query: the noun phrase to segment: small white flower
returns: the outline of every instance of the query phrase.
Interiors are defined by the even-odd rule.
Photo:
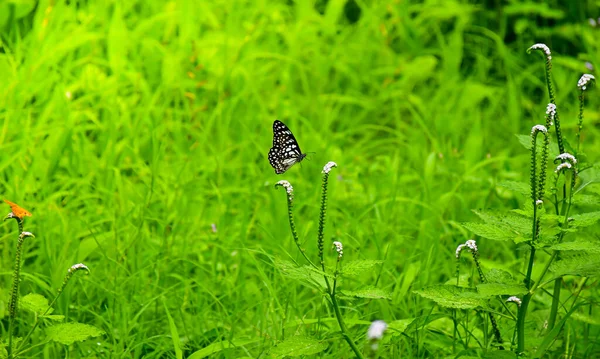
[[[555,173],[559,173],[561,170],[566,169],[571,169],[572,167],[571,163],[565,162],[558,165],[555,171]]]
[[[551,60],[551,52],[548,46],[542,43],[538,43],[533,45],[528,49],[531,50],[542,50],[545,54],[548,61]]]
[[[465,243],[466,246],[473,252],[477,252],[478,250],[475,240],[467,240]]]
[[[533,126],[531,131],[532,135],[536,133],[536,132],[540,132],[547,133],[547,128],[545,126],[541,125],[536,125],[534,126]]]
[[[539,199],[537,200],[536,200],[535,204],[537,205],[535,206],[539,206],[543,205],[543,200]]]
[[[85,270],[88,272],[89,272],[89,268],[87,266],[82,263],[78,263],[70,267],[68,271],[69,273],[74,272],[80,270]]]
[[[589,74],[583,74],[579,80],[577,85],[580,90],[586,90],[587,86],[590,81],[595,81],[595,77],[593,75]]]
[[[337,167],[337,164],[335,162],[329,161],[324,167],[321,173],[328,174],[333,167]]]
[[[387,324],[385,321],[381,320],[377,320],[372,322],[368,330],[367,337],[367,339],[372,341],[374,340],[378,340],[382,339],[384,333],[387,328]]]
[[[31,237],[35,238],[35,236],[30,232],[23,232],[20,234],[20,238],[22,239],[26,237]]]
[[[506,301],[507,302],[512,302],[516,303],[520,308],[521,304],[521,301],[522,303],[521,299],[515,296],[513,296],[509,297]]]
[[[340,258],[341,259],[343,255],[343,247],[342,243],[338,241],[334,241],[333,244],[334,247],[338,254],[338,258]]]
[[[574,156],[569,153],[562,153],[556,157],[556,160],[563,160],[568,161],[572,164],[577,164],[577,160]]]
[[[466,246],[466,244],[460,244],[456,249],[455,255],[458,260],[460,258],[460,254],[462,251]]]
[[[590,26],[595,27],[597,26],[597,23],[595,19],[594,18],[590,18],[588,19]]]
[[[212,223],[211,225],[211,229],[213,233],[217,233],[217,231],[218,231],[215,223]]]
[[[547,106],[546,114],[550,116],[550,124],[552,125],[555,119],[556,113],[556,105],[552,103],[549,103]]]
[[[283,186],[290,197],[293,195],[293,188],[291,184],[286,180],[281,180],[277,182],[277,185]]]

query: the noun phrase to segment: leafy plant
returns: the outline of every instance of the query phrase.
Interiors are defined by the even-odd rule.
[[[561,339],[566,323],[576,317],[589,318],[596,301],[589,295],[589,288],[593,288],[600,273],[599,241],[585,236],[584,229],[600,221],[600,211],[573,214],[575,197],[589,185],[600,179],[597,175],[598,164],[588,164],[581,148],[581,133],[583,126],[584,92],[595,79],[592,75],[584,74],[579,81],[579,114],[574,146],[563,137],[551,79],[552,59],[550,50],[544,43],[531,46],[528,51],[542,51],[545,59],[545,76],[549,101],[546,110],[545,124],[533,126],[528,142],[522,135],[519,139],[531,153],[529,201],[523,208],[505,212],[485,210],[473,211],[484,223],[465,223],[463,227],[482,238],[497,241],[511,241],[527,254],[524,270],[507,271],[503,268],[485,270],[479,259],[480,251],[474,239],[459,245],[456,251],[457,267],[456,283],[428,287],[415,292],[423,297],[433,300],[440,306],[453,309],[454,333],[455,341],[462,341],[466,349],[470,339],[474,339],[481,349],[511,350],[518,355],[526,355],[537,358],[562,346],[563,351],[585,350],[585,344],[579,347]],[[460,256],[465,249],[471,253],[478,278],[466,282],[460,275]],[[553,157],[555,167],[548,192],[546,183],[549,156]],[[503,185],[510,190],[522,193],[525,184],[511,182]],[[475,323],[468,315],[471,310],[479,314]],[[516,313],[507,306],[507,302],[518,304]],[[484,325],[481,331],[474,331],[472,325]],[[574,286],[572,282],[573,276],[582,277]],[[540,303],[532,304],[533,298],[539,298]],[[550,142],[553,128],[555,143]],[[490,321],[483,320],[485,312]]]
[[[16,219],[19,231],[8,311],[9,315],[8,338],[6,346],[0,350],[0,358],[16,358],[26,355],[31,355],[30,351],[37,347],[42,346],[52,341],[66,345],[70,345],[78,341],[83,341],[89,338],[101,336],[105,334],[102,330],[90,325],[75,322],[61,323],[65,316],[53,314],[53,306],[63,292],[70,280],[77,271],[84,271],[89,274],[88,266],[80,263],[74,265],[69,268],[60,288],[50,303],[43,295],[31,293],[19,298],[19,290],[21,279],[21,258],[25,239],[36,237],[30,232],[24,231],[24,217],[32,215],[28,211],[11,202],[5,201],[10,204],[12,210],[4,219]],[[34,315],[33,323],[25,337],[17,337],[17,323],[19,308]],[[45,338],[40,343],[30,343],[30,338],[40,324],[44,324]]]

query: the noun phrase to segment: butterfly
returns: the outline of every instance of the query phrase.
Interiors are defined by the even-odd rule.
[[[306,154],[302,153],[296,140],[290,129],[282,122],[276,119],[273,124],[273,147],[269,150],[268,158],[271,165],[275,170],[276,174],[282,174],[295,164],[302,161],[306,156]]]
[[[32,216],[31,213],[18,205],[5,199],[3,201],[10,205],[12,212],[13,213],[15,217],[17,217],[22,220],[25,216]]]

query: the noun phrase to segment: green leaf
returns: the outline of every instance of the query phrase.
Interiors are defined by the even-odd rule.
[[[66,323],[62,324],[59,324],[46,328],[46,338],[66,345],[70,345],[77,341],[83,341],[91,337],[97,337],[105,334],[105,332],[93,326],[80,323]]]
[[[178,359],[182,359],[183,357],[183,353],[181,349],[181,346],[178,331],[174,321],[170,313],[166,304],[166,302],[163,297],[163,303],[168,320],[170,329],[171,337],[173,344],[175,352],[176,358]]]
[[[413,292],[428,299],[432,300],[442,307],[445,307],[459,309],[472,309],[478,307],[485,307],[485,302],[477,292],[476,290],[469,288],[458,287],[450,285],[436,285],[428,287]]]
[[[328,345],[325,341],[315,339],[301,336],[295,336],[285,340],[273,347],[270,353],[273,358],[282,358],[288,356],[296,357],[294,356],[313,355],[319,353],[327,349]]]
[[[573,215],[570,217],[573,221],[569,221],[569,227],[586,227],[595,224],[600,218],[600,211],[597,212],[591,212],[580,214]]]
[[[347,276],[356,276],[372,269],[376,266],[382,264],[384,261],[374,260],[355,260],[345,263],[342,268],[341,274]]]
[[[530,184],[524,182],[510,181],[502,181],[497,184],[497,186],[502,188],[522,195],[526,197],[530,195],[531,188],[530,190]]]
[[[549,347],[555,340],[561,331],[568,318],[583,304],[579,303],[572,308],[554,327],[551,331],[547,333],[542,342],[538,347],[536,352],[533,354],[532,358],[539,358],[543,357],[546,351]]]
[[[477,210],[472,211],[486,223],[466,223],[462,226],[477,235],[488,239],[504,241],[511,240],[517,243],[521,242],[531,237],[531,219],[513,212],[501,212]]]
[[[490,297],[500,295],[521,295],[527,293],[527,288],[523,285],[516,285],[496,283],[485,283],[477,285],[477,290],[479,294],[486,297]]]
[[[563,251],[581,251],[589,253],[600,253],[600,242],[596,241],[574,241],[570,242],[565,242],[554,245],[548,248],[552,250]]]
[[[292,262],[281,260],[276,260],[275,265],[281,272],[285,277],[299,281],[305,285],[316,288],[321,290],[326,288],[326,284],[324,278],[324,272],[317,270],[310,266],[298,266]],[[329,273],[325,275],[330,276]]]
[[[369,286],[360,290],[354,291],[348,291],[344,290],[339,292],[344,295],[350,297],[362,298],[379,299],[391,299],[391,293],[383,289],[378,288]]]
[[[555,262],[550,266],[550,270],[558,276],[568,275],[583,276],[596,276],[600,274],[600,257],[596,254],[585,254],[569,256]]]
[[[31,293],[21,298],[19,304],[21,309],[33,313],[37,315],[41,315],[48,310],[48,314],[52,313],[52,309],[48,309],[48,303],[49,305],[48,299],[39,294]]]
[[[216,342],[211,344],[206,347],[195,352],[190,355],[187,359],[201,359],[210,356],[219,352],[223,350],[246,346],[246,345],[255,343],[265,340],[260,337],[259,338],[247,339],[237,339],[221,341]]]

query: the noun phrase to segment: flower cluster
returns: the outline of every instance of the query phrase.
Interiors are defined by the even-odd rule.
[[[342,243],[338,241],[334,241],[333,244],[333,245],[335,249],[338,254],[338,259],[341,259],[343,255],[343,247]]]
[[[330,172],[333,167],[337,167],[337,164],[335,162],[329,161],[324,167],[322,171],[322,173],[327,174]]]
[[[476,254],[478,251],[477,245],[475,240],[467,240],[464,244],[460,244],[457,248],[456,251],[456,257],[458,260],[463,249],[468,248],[472,253]]]
[[[521,304],[521,299],[515,296],[513,296],[509,297],[506,301],[507,302],[512,302],[516,303],[520,308]]]
[[[378,341],[382,339],[383,335],[386,330],[388,326],[386,322],[382,320],[377,320],[372,322],[368,330],[367,335],[367,339],[372,343],[370,348],[374,351],[378,349]]]
[[[562,153],[555,158],[555,160],[562,160],[570,162],[572,164],[577,164],[577,159],[572,155],[568,153]]]
[[[544,126],[539,124],[532,127],[531,134],[533,135],[537,132],[547,133],[547,128]]]
[[[546,113],[550,118],[550,120],[549,122],[551,126],[554,122],[556,115],[556,105],[552,103],[549,103],[547,106]]]
[[[542,43],[538,43],[533,45],[529,48],[530,52],[532,50],[540,50],[544,52],[548,61],[552,60],[551,59],[551,53],[550,48],[546,45]]]
[[[285,189],[287,193],[290,200],[294,199],[293,198],[293,188],[291,184],[287,181],[285,180],[281,180],[277,182],[276,186],[283,186]]]
[[[581,76],[582,77],[578,80],[578,84],[577,85],[579,89],[583,91],[587,89],[587,86],[590,81],[595,81],[595,77],[593,75],[589,74],[585,74]]]

